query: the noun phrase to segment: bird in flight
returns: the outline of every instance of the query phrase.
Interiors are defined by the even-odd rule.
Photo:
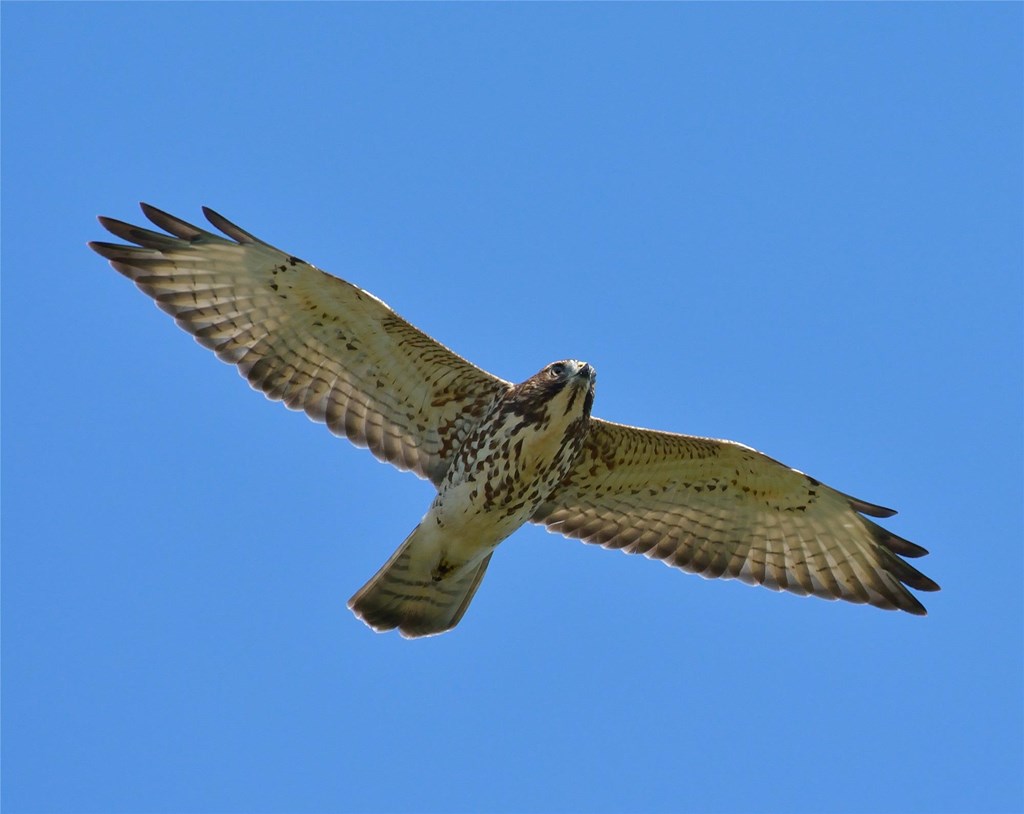
[[[202,210],[221,237],[143,203],[142,212],[163,233],[101,216],[102,227],[131,245],[96,241],[88,244],[222,361],[235,365],[254,389],[305,414],[387,462],[431,481],[438,491],[422,520],[375,575],[347,603],[354,613],[376,631],[397,629],[405,637],[431,636],[454,628],[466,611],[499,544],[527,521],[583,542],[643,555],[707,578],[733,579],[774,589],[925,615],[925,608],[909,590],[934,591],[940,587],[905,561],[928,551],[880,527],[867,517],[889,517],[895,511],[851,497],[740,443],[621,425],[591,416],[597,374],[592,366],[576,359],[553,362],[517,385],[483,371],[407,322],[372,294],[265,243],[209,209]]]

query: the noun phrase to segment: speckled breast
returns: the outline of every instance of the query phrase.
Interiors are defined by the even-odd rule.
[[[547,402],[524,411],[519,404],[499,401],[471,433],[457,453],[439,491],[442,497],[448,492],[458,492],[460,499],[479,512],[526,519],[568,473],[580,452],[587,433],[589,418],[581,409],[565,413],[556,402]]]

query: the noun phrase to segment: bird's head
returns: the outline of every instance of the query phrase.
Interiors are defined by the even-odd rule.
[[[555,413],[569,414],[574,412],[589,418],[593,403],[596,379],[596,372],[592,366],[585,362],[577,360],[562,360],[551,363],[515,388],[526,400],[551,405],[558,403],[564,405],[561,410],[554,408]]]

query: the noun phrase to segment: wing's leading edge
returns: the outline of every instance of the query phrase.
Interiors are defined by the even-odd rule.
[[[374,295],[316,268],[261,241],[212,210],[203,208],[208,220],[228,237],[221,237],[143,203],[143,214],[166,234],[104,217],[98,220],[111,234],[135,245],[95,242],[88,244],[153,299],[180,326],[227,363],[234,364],[253,387],[320,422],[360,446],[368,447],[378,458],[439,483],[454,450],[485,409],[509,384],[483,371],[405,321]]]

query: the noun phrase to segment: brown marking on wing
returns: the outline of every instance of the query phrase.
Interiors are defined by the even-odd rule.
[[[328,426],[331,431],[369,449],[380,459],[439,483],[457,446],[486,409],[510,385],[478,368],[405,321],[374,296],[265,243],[206,208],[207,219],[231,239],[218,236],[144,204],[144,214],[169,235],[104,217],[99,220],[110,233],[135,245],[94,242],[89,245],[147,294],[183,328],[224,361],[235,365],[254,388]]]
[[[932,592],[940,587],[900,558],[925,555],[928,551],[891,533],[861,515],[888,516],[894,512],[847,496],[750,448],[732,442],[659,432],[592,419],[591,431],[576,466],[531,519],[556,533],[631,553],[638,553],[707,578],[732,578],[778,590],[861,603],[923,615],[926,609],[906,588]]]

